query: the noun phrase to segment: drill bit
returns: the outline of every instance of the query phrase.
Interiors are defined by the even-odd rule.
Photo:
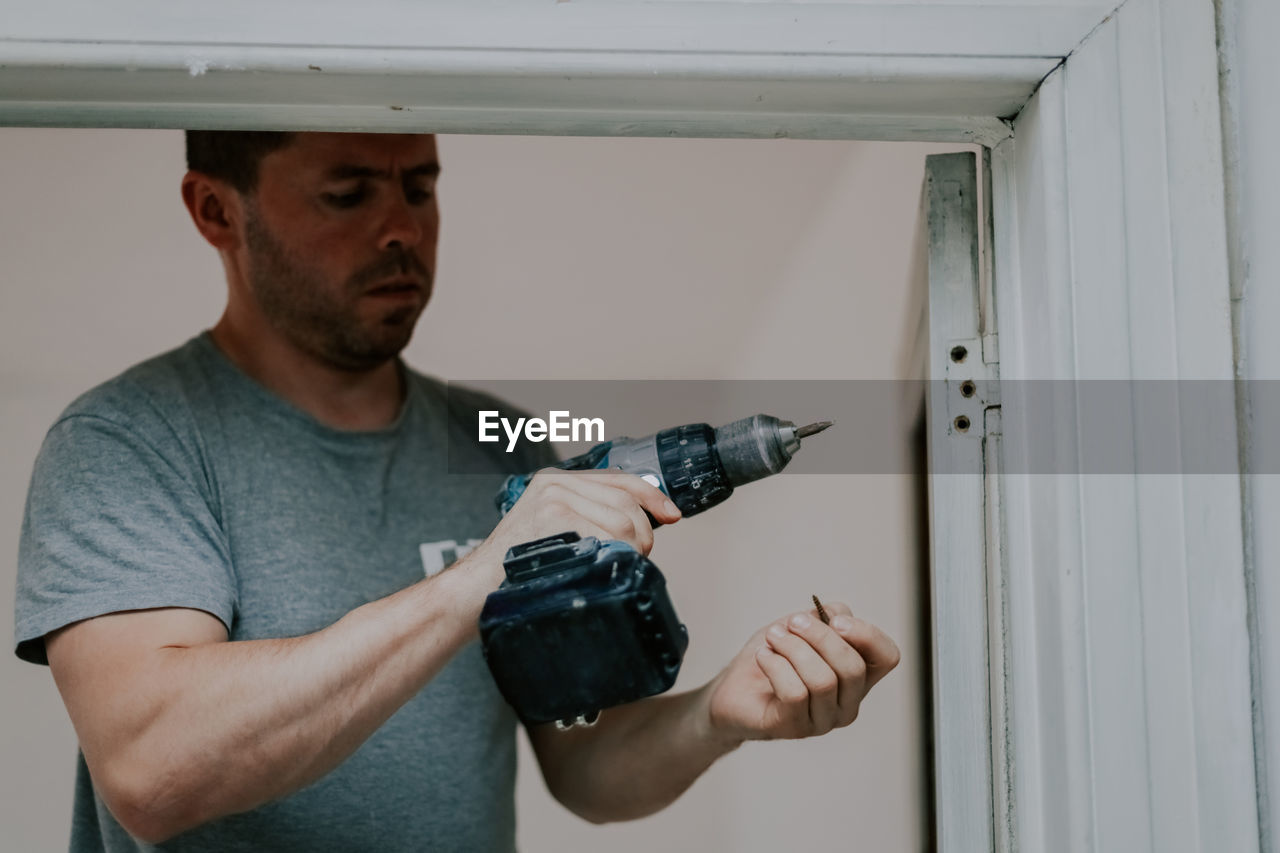
[[[796,433],[797,438],[802,439],[821,432],[833,425],[834,421],[819,421],[797,428]]]

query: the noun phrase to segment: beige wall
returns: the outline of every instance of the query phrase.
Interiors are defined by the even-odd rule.
[[[412,364],[445,378],[891,378],[907,376],[921,308],[912,248],[924,155],[939,146],[780,141],[618,140],[452,137],[441,139],[443,235],[436,294],[407,356]],[[873,692],[855,726],[814,741],[748,745],[719,764],[671,809],[644,821],[605,827],[588,826],[548,801],[526,750],[519,793],[522,850],[755,850],[803,849],[921,850],[926,845],[924,684],[929,649],[920,636],[922,543],[918,485],[905,476],[784,476],[746,488],[723,508],[660,532],[653,557],[663,569],[693,640],[680,683],[689,687],[711,676],[759,625],[805,604],[810,593],[843,600],[893,634],[903,651],[903,665]],[[27,476],[45,427],[76,393],[212,324],[222,304],[221,267],[191,229],[180,206],[181,136],[167,131],[6,130],[0,140],[0,435],[0,631],[11,643],[14,558]],[[0,655],[0,820],[9,850],[47,850],[66,845],[75,739],[47,671]],[[835,428],[822,439],[855,441]],[[557,329],[564,334],[531,336],[535,329]]]

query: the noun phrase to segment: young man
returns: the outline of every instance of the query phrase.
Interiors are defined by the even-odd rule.
[[[482,601],[502,580],[501,560],[509,546],[566,530],[628,542],[647,554],[654,537],[645,513],[671,524],[680,514],[658,489],[622,472],[541,471],[512,511],[499,521],[492,505],[499,464],[477,456],[466,470],[493,470],[493,476],[450,476],[445,447],[475,423],[458,412],[493,402],[451,395],[398,360],[433,289],[439,215],[434,191],[439,169],[434,136],[191,132],[182,195],[195,226],[222,257],[229,289],[226,311],[212,330],[84,395],[51,428],[33,474],[19,556],[17,654],[50,665],[81,745],[72,850],[136,850],[149,841],[177,850],[512,850],[515,717],[496,692],[475,640]],[[759,630],[716,678],[698,690],[608,710],[595,727],[563,733],[539,726],[529,732],[549,789],[572,811],[594,822],[637,818],[667,806],[719,757],[749,739],[812,736],[851,723],[866,692],[898,662],[897,648],[882,632],[833,602],[831,625],[800,612]],[[441,554],[463,554],[447,571]]]

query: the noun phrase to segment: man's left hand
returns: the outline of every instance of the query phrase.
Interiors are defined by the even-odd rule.
[[[716,737],[733,741],[816,736],[853,722],[868,691],[899,663],[900,652],[894,642],[876,626],[854,617],[847,604],[836,602],[825,606],[832,623],[824,625],[814,609],[796,613],[758,630],[734,659],[707,688],[709,720]]]

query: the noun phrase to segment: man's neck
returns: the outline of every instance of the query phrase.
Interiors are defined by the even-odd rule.
[[[211,331],[212,340],[226,356],[244,372],[278,395],[328,426],[349,430],[372,430],[388,426],[398,417],[405,394],[404,381],[395,359],[367,371],[343,370],[328,364],[273,334],[249,335],[225,315]]]

